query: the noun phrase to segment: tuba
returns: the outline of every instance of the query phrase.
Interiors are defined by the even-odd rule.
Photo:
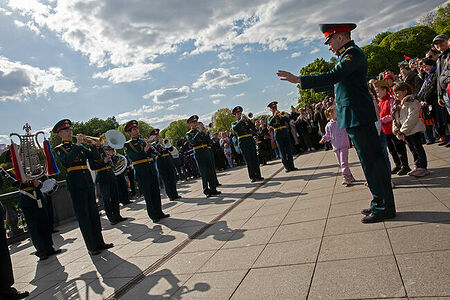
[[[126,169],[128,165],[128,164],[127,160],[125,156],[117,153],[116,153],[113,155],[117,158],[116,160],[112,160],[113,167],[113,171],[116,176],[117,176],[123,173]]]
[[[118,130],[110,129],[112,130],[109,130],[104,134],[105,138],[106,144],[115,149],[120,149],[124,147],[126,141],[126,137]]]
[[[171,138],[167,138],[163,140],[163,146],[167,149],[168,149],[172,147],[172,140]]]

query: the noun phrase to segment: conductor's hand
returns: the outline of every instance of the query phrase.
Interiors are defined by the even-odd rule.
[[[292,83],[300,83],[300,78],[296,76],[291,73],[286,71],[278,70],[277,75],[277,76],[281,77],[280,80],[283,80],[288,81]]]

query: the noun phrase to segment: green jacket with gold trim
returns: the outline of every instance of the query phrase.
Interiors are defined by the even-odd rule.
[[[303,76],[300,77],[302,89],[313,89],[316,91],[323,91],[329,89],[334,85],[334,89],[336,101],[337,121],[339,128],[351,128],[372,123],[377,120],[372,98],[369,93],[368,86],[366,81],[368,65],[366,57],[364,53],[359,47],[355,45],[354,41],[350,41],[339,50],[339,59],[334,68],[330,71],[322,74]]]

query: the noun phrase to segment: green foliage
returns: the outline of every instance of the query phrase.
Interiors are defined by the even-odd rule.
[[[187,123],[187,119],[181,119],[183,120],[179,120],[171,122],[167,128],[162,131],[161,130],[161,134],[164,130],[164,137],[162,134],[161,137],[166,138],[170,138],[173,140],[173,144],[177,145],[176,144],[176,143],[179,139],[183,138],[190,129],[189,125]]]
[[[399,72],[398,66],[398,62],[403,60],[403,55],[390,50],[387,48],[374,45],[369,45],[361,47],[366,55],[368,62],[368,78],[376,76],[381,72],[389,69],[397,73]]]
[[[423,57],[426,51],[430,49],[430,45],[433,39],[436,35],[436,31],[426,26],[413,26],[415,27],[406,28],[398,31],[387,36],[383,39],[379,45],[381,47],[383,47],[396,53],[400,53],[406,55],[410,57]]]
[[[387,36],[393,32],[385,31],[387,32],[378,33],[371,42],[370,45],[377,46],[378,46],[383,39]]]
[[[213,121],[215,131],[220,130],[230,130],[232,122],[237,121],[229,108],[223,108],[218,110],[217,110],[212,117],[212,123]],[[209,124],[205,124],[206,127]]]
[[[337,61],[333,56],[328,63],[324,58],[316,59],[311,63],[304,67],[300,71],[300,75],[311,75],[324,73],[332,70]],[[299,92],[300,96],[298,102],[300,107],[304,107],[309,105],[323,100],[327,96],[333,96],[333,91],[321,92],[315,92],[313,89],[303,90],[299,88]]]
[[[440,7],[437,11],[436,17],[435,18],[431,25],[435,32],[441,34],[449,34],[450,32],[450,3],[449,3],[443,7]]]

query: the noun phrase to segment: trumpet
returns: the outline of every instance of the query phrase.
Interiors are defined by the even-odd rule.
[[[105,143],[105,139],[104,135],[102,135],[99,137],[95,137],[91,136],[83,135],[83,143],[90,145],[96,144],[99,140],[103,145]],[[81,135],[79,134],[75,135],[72,135],[73,138],[77,139],[78,135]]]
[[[277,110],[275,114],[277,114],[281,116],[282,117],[289,117],[289,114],[288,113],[283,111],[281,112]]]

